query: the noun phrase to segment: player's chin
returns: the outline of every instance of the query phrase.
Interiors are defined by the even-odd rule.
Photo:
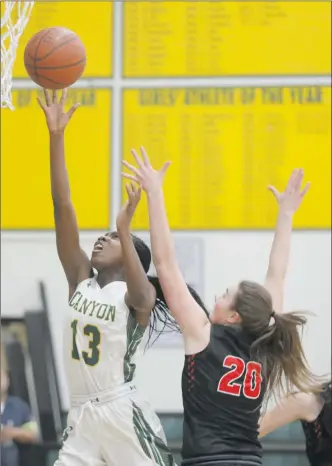
[[[93,251],[92,253],[90,262],[93,268],[94,268],[97,270],[101,269],[105,261],[105,258],[103,258],[103,255],[101,251]]]
[[[217,324],[218,322],[219,324],[218,319],[214,311],[212,311],[209,316],[209,319],[212,324]]]

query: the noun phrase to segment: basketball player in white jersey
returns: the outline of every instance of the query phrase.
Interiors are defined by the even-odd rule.
[[[135,360],[144,333],[149,324],[151,313],[166,326],[171,327],[175,325],[165,304],[156,277],[146,277],[152,257],[149,248],[139,239],[130,234],[130,222],[140,198],[140,190],[131,185],[127,187],[129,199],[119,214],[117,220],[117,232],[107,233],[96,240],[90,261],[80,246],[78,228],[74,208],[71,201],[69,183],[65,162],[64,129],[78,106],[74,105],[66,114],[64,110],[67,90],[64,90],[59,101],[56,94],[45,91],[45,103],[37,99],[45,115],[50,135],[50,158],[51,184],[58,254],[66,275],[69,287],[69,303],[64,332],[64,356],[71,403],[63,446],[55,466],[170,466],[175,464],[172,455],[167,447],[163,431],[159,420],[148,404],[139,397],[133,383]]]

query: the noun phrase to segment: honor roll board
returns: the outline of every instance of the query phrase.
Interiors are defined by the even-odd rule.
[[[77,34],[83,42],[86,49],[87,59],[87,64],[84,73],[84,78],[95,77],[103,78],[112,76],[113,29],[113,6],[112,2],[98,2],[78,1],[74,2],[60,1],[41,1],[37,0],[34,5],[31,16],[20,40],[13,70],[13,78],[26,78],[27,74],[24,65],[23,55],[26,44],[34,34],[43,29],[56,26],[68,28]]]
[[[124,3],[123,26],[124,49],[123,70],[123,77],[204,77],[223,76],[304,75],[331,74],[331,6],[329,1],[276,2],[272,1],[240,2],[143,2],[133,1]]]
[[[289,87],[212,88],[161,88],[127,89],[123,91],[123,158],[130,160],[130,148],[144,145],[150,156],[153,166],[160,167],[165,160],[173,161],[165,180],[165,196],[170,226],[174,229],[212,230],[217,229],[262,229],[274,227],[277,209],[276,202],[266,188],[270,183],[282,190],[293,168],[303,167],[312,184],[310,195],[305,198],[303,206],[295,216],[295,228],[329,228],[331,219],[331,91],[330,87],[312,86]],[[134,227],[139,230],[148,229],[148,218],[145,198],[134,219]]]
[[[53,210],[51,196],[49,158],[49,138],[44,115],[36,100],[37,90],[21,90],[12,92],[15,111],[6,111],[2,114],[1,125],[1,223],[2,229],[33,230],[54,229]],[[94,89],[70,89],[68,99],[68,108],[75,102],[81,102],[81,106],[66,129],[66,160],[70,181],[72,199],[76,210],[79,225],[81,229],[108,229],[110,222],[110,173],[111,151],[111,91]]]

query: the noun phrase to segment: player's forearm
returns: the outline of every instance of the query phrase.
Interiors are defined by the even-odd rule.
[[[50,133],[50,160],[51,182],[51,187],[53,203],[55,207],[70,203],[70,189],[69,182],[65,160],[64,133]]]
[[[259,421],[259,437],[261,438],[273,431],[283,426],[295,421],[302,420],[309,422],[313,422],[317,417],[322,408],[322,400],[312,393],[296,393],[285,397],[278,401],[277,405],[272,409],[264,414]]]
[[[13,431],[13,439],[18,442],[21,443],[31,443],[35,442],[38,438],[37,432],[36,429],[24,428],[14,428]]]
[[[267,276],[272,277],[281,281],[285,279],[289,261],[293,220],[293,214],[287,211],[286,212],[280,209],[278,215],[274,238],[271,250]]]
[[[130,304],[133,308],[139,311],[142,310],[146,310],[151,311],[155,298],[152,294],[153,288],[150,283],[144,270],[134,246],[129,229],[130,228],[124,226],[122,227],[118,227],[118,232],[121,246],[124,268],[124,272]]]
[[[153,261],[158,272],[158,267],[164,266],[170,263],[176,262],[176,257],[175,250],[168,222],[162,188],[160,190],[149,193],[147,193],[149,216],[151,243]]]

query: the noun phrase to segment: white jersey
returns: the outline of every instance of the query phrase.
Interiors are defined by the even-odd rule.
[[[69,319],[67,315],[64,336],[64,354],[66,373],[69,389],[71,396],[92,394],[118,386],[133,379],[135,368],[135,357],[143,337],[145,329],[138,324],[130,312],[125,302],[125,295],[127,288],[125,282],[112,282],[102,288],[98,284],[95,278],[83,280],[78,286],[69,302]]]

